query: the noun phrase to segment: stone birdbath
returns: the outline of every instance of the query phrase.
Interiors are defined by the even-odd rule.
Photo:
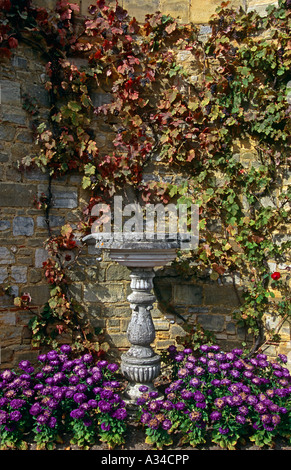
[[[134,405],[141,393],[139,389],[141,385],[146,385],[150,391],[156,391],[153,382],[158,376],[160,372],[160,356],[154,352],[151,346],[155,338],[155,330],[151,314],[151,310],[156,299],[152,292],[153,286],[153,279],[155,275],[154,268],[164,266],[176,258],[176,251],[179,246],[177,239],[156,240],[146,241],[127,238],[124,240],[114,240],[103,244],[109,251],[110,258],[114,261],[129,268],[131,272],[131,294],[127,297],[132,313],[127,332],[128,339],[131,345],[128,351],[121,356],[121,370],[124,376],[129,381],[123,397],[127,403]],[[100,233],[93,234],[86,236],[83,240],[90,244],[96,243],[96,247],[100,248]]]

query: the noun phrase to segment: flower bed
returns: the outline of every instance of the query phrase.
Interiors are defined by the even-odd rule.
[[[215,345],[201,345],[198,355],[189,348],[179,351],[173,346],[169,348],[170,374],[163,398],[156,392],[148,392],[146,386],[140,387],[143,394],[138,403],[137,421],[139,428],[144,430],[145,443],[159,449],[173,444],[173,437],[180,439],[179,445],[192,447],[211,442],[223,448],[234,449],[238,443],[248,439],[258,447],[271,446],[275,438],[284,438],[291,445],[291,379],[289,370],[285,367],[286,357],[280,354],[275,363],[269,362],[263,353],[251,358],[245,357],[243,350],[237,349],[224,353]],[[58,351],[53,350],[38,357],[38,365],[34,369],[28,361],[19,362],[20,373],[6,369],[0,375],[0,421],[1,449],[28,449],[28,441],[33,440],[38,449],[53,449],[65,434],[70,436],[70,443],[86,449],[101,441],[111,449],[126,444],[126,435],[129,421],[122,395],[123,384],[117,380],[118,365],[102,360],[95,363],[90,353],[73,359],[70,346],[64,344]]]
[[[274,363],[269,362],[263,353],[249,359],[243,357],[243,350],[235,349],[227,353],[221,352],[218,346],[201,345],[199,355],[195,357],[190,347],[179,353],[174,346],[169,348],[169,357],[172,362],[172,381],[165,391],[165,399],[159,399],[156,392],[145,393],[139,400],[140,410],[140,421],[144,424],[147,437],[145,441],[159,448],[173,443],[173,433],[178,433],[181,438],[180,443],[195,446],[206,443],[206,437],[223,448],[234,449],[240,439],[248,439],[259,447],[272,445],[275,438],[280,437],[290,439],[291,431],[291,379],[289,370],[283,365],[288,361],[284,355],[280,355]]]
[[[10,370],[4,370],[0,376],[0,421],[1,449],[12,448],[27,449],[27,440],[33,438],[37,445],[38,449],[52,449],[64,433],[69,433],[71,437],[71,443],[76,444],[83,449],[99,440],[107,443],[109,448],[122,444],[124,440],[127,413],[119,392],[121,384],[114,378],[119,366],[102,360],[94,364],[92,356],[88,353],[77,359],[71,359],[71,348],[67,345],[62,345],[59,351],[52,350],[38,357],[40,366],[37,372],[28,361],[20,361],[19,366],[23,373],[18,374]]]

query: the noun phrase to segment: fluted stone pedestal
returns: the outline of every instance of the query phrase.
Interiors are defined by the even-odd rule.
[[[122,242],[118,241],[112,241],[108,247],[110,258],[120,264],[128,267],[131,271],[131,286],[132,292],[128,297],[132,313],[127,332],[127,336],[131,345],[129,349],[121,358],[121,370],[128,383],[124,396],[126,403],[134,407],[137,399],[142,393],[139,389],[141,385],[146,385],[150,391],[156,391],[153,383],[160,373],[160,356],[154,352],[151,346],[155,339],[155,330],[151,315],[153,304],[156,299],[152,292],[153,287],[154,267],[160,267],[165,265],[175,259],[178,246],[177,242],[155,241],[151,242],[145,241],[138,241],[130,242],[126,240]],[[86,236],[86,240],[100,240],[100,234],[95,235]]]
[[[127,389],[125,393],[125,398],[135,401],[141,394],[139,387],[146,384],[151,391],[155,390],[153,384],[154,379],[157,378],[160,372],[160,356],[155,353],[150,345],[155,340],[155,330],[151,315],[151,311],[156,297],[152,293],[154,272],[152,268],[132,268],[131,280],[131,286],[132,292],[128,297],[132,311],[132,315],[127,332],[127,336],[131,344],[130,348],[126,353],[122,355],[121,369],[124,375],[129,381]]]

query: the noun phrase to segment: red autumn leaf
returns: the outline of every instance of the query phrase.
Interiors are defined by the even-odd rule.
[[[212,266],[213,270],[217,272],[218,274],[223,275],[225,271],[225,268],[221,265],[216,264],[218,263],[213,263]]]

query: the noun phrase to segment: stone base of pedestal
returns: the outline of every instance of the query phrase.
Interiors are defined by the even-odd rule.
[[[156,379],[160,372],[160,356],[156,354],[147,358],[136,358],[126,354],[122,354],[121,370],[125,378],[129,381],[123,397],[124,401],[129,404],[130,403],[134,405],[135,401],[144,393],[138,389],[142,386],[147,386],[149,391],[157,391],[153,383],[154,379]]]

